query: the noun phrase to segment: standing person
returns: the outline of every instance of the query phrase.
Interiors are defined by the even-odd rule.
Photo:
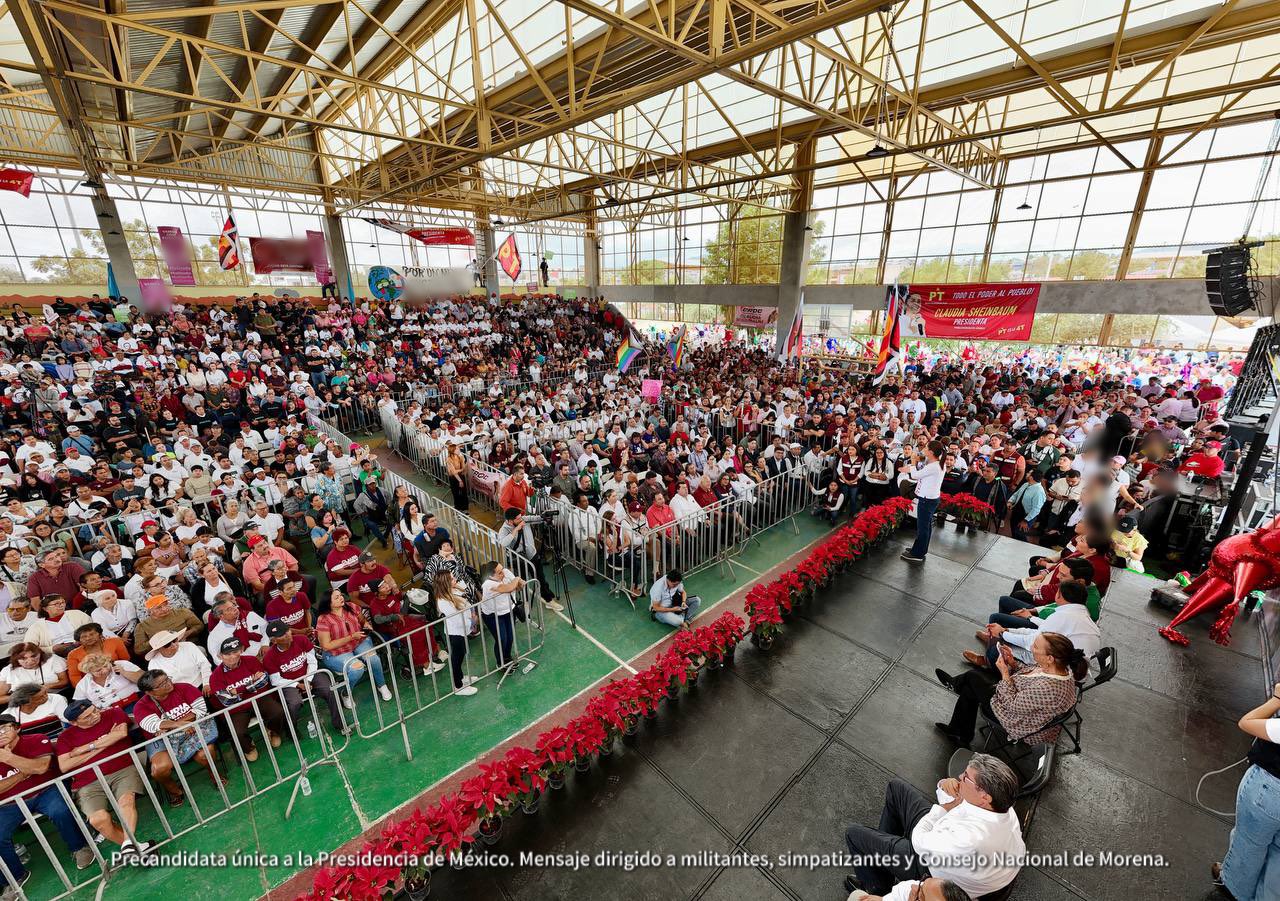
[[[466,458],[460,451],[457,441],[450,441],[448,445],[445,467],[449,482],[454,507],[465,514],[469,509],[469,501],[467,484],[470,465]]]
[[[1280,711],[1280,682],[1267,701],[1245,714],[1238,722],[1239,728],[1254,738],[1248,757],[1251,766],[1245,773],[1238,788],[1235,827],[1231,833],[1227,855],[1221,863],[1214,863],[1210,871],[1217,886],[1226,889],[1236,901],[1261,901],[1280,897],[1280,812],[1280,719],[1275,718]]]
[[[444,626],[448,642],[448,650],[454,694],[466,696],[478,693],[471,677],[463,674],[463,665],[468,649],[467,641],[474,623],[474,617],[469,596],[464,585],[456,581],[448,571],[442,570],[436,573],[433,583],[433,594],[441,613],[445,618]]]
[[[525,580],[508,573],[499,562],[489,562],[482,567],[480,573],[482,596],[480,607],[480,618],[494,639],[497,662],[500,668],[514,665],[513,647],[515,619],[518,615],[518,600],[514,593],[525,585]]]
[[[912,450],[908,457],[909,466],[904,470],[903,479],[915,483],[915,496],[917,503],[916,520],[916,539],[911,548],[903,552],[901,559],[913,563],[921,563],[925,560],[930,544],[935,516],[940,502],[941,486],[944,474],[940,462],[944,447],[940,441],[934,440],[928,443],[922,455]]]

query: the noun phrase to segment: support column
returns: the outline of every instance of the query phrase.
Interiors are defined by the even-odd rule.
[[[123,231],[123,226],[114,200],[100,193],[95,193],[91,199],[94,210],[98,218],[100,232],[119,291],[134,306],[141,306],[141,293],[138,279],[127,241]]]
[[[803,293],[808,261],[812,195],[812,171],[803,171],[797,176],[798,182],[791,208],[784,216],[780,256],[780,265],[776,328],[776,348],[782,349],[788,335]],[[812,141],[807,141],[796,148],[796,165],[803,170],[813,163],[814,146]]]
[[[345,230],[341,217],[336,214],[331,206],[327,206],[322,221],[322,227],[328,250],[330,264],[339,294],[354,302],[358,286],[354,283],[348,257]]]
[[[496,259],[492,259],[497,250],[496,240],[494,231],[487,221],[483,223],[477,222],[477,246],[476,253],[477,264],[483,266],[483,281],[485,289],[486,297],[496,295],[500,297],[499,269]]]
[[[586,194],[581,197],[588,210],[583,242],[584,278],[586,293],[593,298],[600,295],[600,246],[597,214],[592,207],[594,203],[594,195]]]

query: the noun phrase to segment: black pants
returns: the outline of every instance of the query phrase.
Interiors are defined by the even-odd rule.
[[[973,740],[977,716],[982,704],[991,699],[1000,680],[998,671],[991,669],[973,669],[953,677],[952,683],[958,696],[949,725],[951,731],[967,743]]]
[[[327,670],[319,669],[313,676],[309,683],[312,694],[324,702],[328,708],[333,728],[341,733],[345,725],[340,709],[340,704],[333,683],[333,674]],[[289,718],[304,731],[306,719],[310,714],[310,707],[306,703],[301,691],[295,685],[284,688],[283,694],[288,711]]]
[[[499,668],[513,661],[514,617],[512,613],[504,614],[494,614],[480,613],[482,621],[494,640],[495,657]]]
[[[469,498],[466,483],[460,484],[457,479],[450,477],[449,484],[452,495],[453,505],[461,512],[468,512],[469,508]]]
[[[928,870],[920,864],[910,840],[911,833],[919,821],[931,810],[933,802],[908,783],[893,778],[887,788],[878,829],[855,824],[846,830],[846,844],[854,859],[855,874],[863,889],[872,895],[884,895],[898,882],[928,878]]]
[[[540,595],[543,601],[551,601],[555,599],[555,595],[548,580],[544,574],[541,553],[538,553],[533,556],[532,562],[539,585]]]
[[[255,714],[259,716],[265,729],[282,736],[286,734],[284,723],[284,712],[279,701],[273,694],[257,696],[252,702],[246,701],[227,711],[227,716],[231,724],[231,730],[235,735],[242,750],[246,753],[255,746],[248,729],[249,725]]]
[[[453,687],[457,689],[462,688],[464,671],[463,666],[467,652],[468,645],[466,636],[447,634],[448,648]]]

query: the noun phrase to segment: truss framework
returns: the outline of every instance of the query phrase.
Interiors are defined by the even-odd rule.
[[[1129,117],[1171,107],[1198,111],[1187,133],[1258,115],[1247,102],[1251,92],[1274,90],[1280,64],[1241,67],[1239,77],[1190,86],[1176,75],[1191,55],[1274,38],[1280,31],[1280,2],[1229,0],[1193,18],[1127,31],[1130,1],[1124,2],[1115,39],[1041,56],[977,0],[962,0],[976,27],[1007,49],[1014,62],[946,85],[928,83],[930,0],[649,0],[629,7],[607,0],[557,0],[565,21],[558,52],[534,45],[500,0],[196,0],[184,6],[129,9],[128,0],[7,0],[4,9],[18,23],[31,58],[0,61],[0,157],[127,179],[163,179],[321,196],[339,214],[365,205],[416,204],[529,220],[563,217],[663,215],[683,203],[775,208],[788,205],[816,170],[843,165],[870,179],[939,168],[989,188],[997,184],[1013,137],[1025,132],[1061,133],[1112,148]],[[489,31],[513,53],[523,72],[499,80],[486,53]],[[796,146],[829,137],[842,152],[807,160]],[[743,102],[771,110],[767,128],[738,121]],[[899,38],[908,12],[913,17],[910,48]],[[860,158],[875,143],[887,152],[873,161]]]

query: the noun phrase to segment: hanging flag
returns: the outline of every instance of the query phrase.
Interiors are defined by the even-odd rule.
[[[238,229],[233,216],[229,213],[223,226],[218,245],[219,260],[221,269],[228,270],[238,268],[240,264],[240,253],[238,239]]]
[[[448,245],[461,246],[476,246],[476,236],[468,229],[460,227],[415,227],[384,217],[361,217],[362,221],[392,231],[403,234],[428,246]]]
[[[108,296],[114,298],[120,296],[120,292],[113,268],[110,262],[108,262],[107,273],[107,292]]]
[[[678,370],[682,364],[684,352],[687,329],[687,324],[681,326],[666,347],[672,359],[672,370]]]
[[[624,373],[636,357],[642,353],[642,343],[630,328],[628,327],[617,352],[617,365],[620,373]]]
[[[497,257],[499,263],[504,271],[514,284],[522,270],[521,260],[514,234],[509,234],[498,250]]]
[[[784,344],[781,349],[780,358],[787,361],[793,357],[797,359],[802,355],[803,332],[804,296],[802,291],[795,313],[794,317]]]
[[[180,228],[172,226],[158,226],[157,230],[160,244],[172,284],[176,286],[196,286],[190,253],[186,241]]]
[[[0,169],[0,190],[14,191],[25,197],[29,197],[34,177],[33,172],[6,167]]]
[[[882,384],[891,369],[902,369],[900,316],[901,310],[901,301],[898,283],[896,282],[888,288],[885,316],[885,327],[874,372],[874,384]]]

